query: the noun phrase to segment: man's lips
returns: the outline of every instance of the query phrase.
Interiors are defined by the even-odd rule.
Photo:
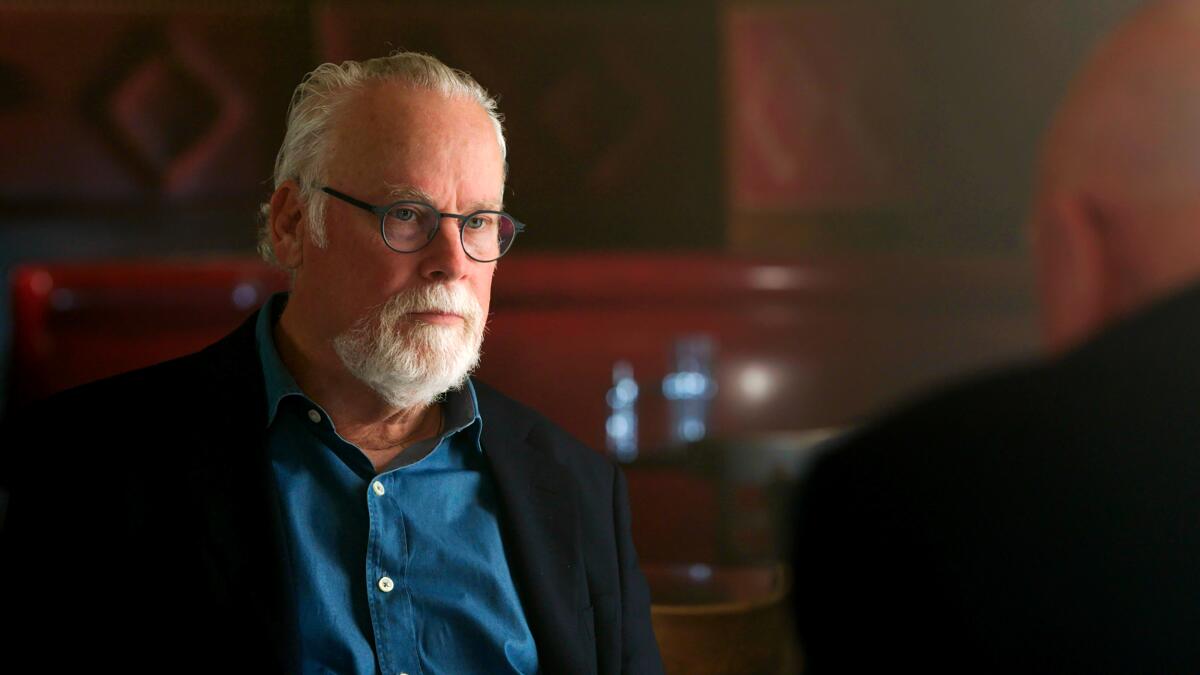
[[[459,315],[454,313],[437,310],[432,310],[428,311],[412,312],[405,315],[408,319],[425,323],[441,325],[448,325],[462,321],[464,319]]]

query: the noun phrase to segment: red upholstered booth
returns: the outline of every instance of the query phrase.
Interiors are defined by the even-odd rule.
[[[1023,270],[996,260],[762,260],[709,255],[514,255],[498,268],[480,377],[540,410],[599,451],[605,447],[606,396],[617,360],[629,361],[641,392],[638,407],[642,458],[629,471],[635,511],[635,536],[644,559],[718,562],[731,548],[713,529],[729,508],[752,511],[765,499],[761,493],[716,484],[731,475],[757,480],[739,464],[672,462],[684,456],[667,449],[667,403],[661,388],[677,338],[703,333],[715,343],[714,374],[719,387],[711,404],[708,432],[726,448],[748,448],[785,432],[846,425],[936,379],[1025,348],[1031,341],[1028,293]],[[250,259],[191,259],[86,263],[25,264],[11,274],[14,334],[9,398],[12,409],[62,388],[198,349],[227,333],[274,291],[286,288],[286,276]]]

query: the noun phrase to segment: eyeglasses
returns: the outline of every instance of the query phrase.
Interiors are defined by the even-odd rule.
[[[453,218],[459,221],[460,242],[466,255],[477,262],[485,263],[497,260],[510,249],[517,234],[524,230],[525,226],[510,215],[502,211],[480,210],[465,215],[439,212],[435,207],[422,201],[408,200],[397,201],[385,206],[376,206],[347,195],[325,185],[321,190],[327,194],[379,217],[381,234],[386,245],[397,253],[410,253],[422,249],[432,241],[443,218]]]

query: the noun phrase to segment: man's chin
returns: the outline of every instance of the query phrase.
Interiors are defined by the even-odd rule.
[[[400,409],[420,408],[441,401],[447,393],[461,389],[464,385],[467,378],[465,377],[449,386],[441,387],[406,387],[393,389],[389,388],[375,388],[376,393],[391,406]]]
[[[434,402],[445,393],[461,389],[465,384],[479,359],[475,359],[471,362],[455,364],[451,367],[430,367],[420,368],[421,373],[394,370],[376,377],[370,377],[363,381],[394,407],[405,408],[426,405]]]
[[[335,347],[350,373],[373,390],[385,401],[398,408],[407,408],[431,403],[444,393],[462,387],[479,362],[482,335],[468,330],[463,319],[454,316],[456,325],[441,325],[405,315],[391,322],[391,335],[376,333],[376,341],[365,342],[363,334],[350,334],[335,342]]]

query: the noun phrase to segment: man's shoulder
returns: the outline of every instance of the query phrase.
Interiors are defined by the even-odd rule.
[[[884,441],[933,444],[952,439],[979,435],[984,436],[1010,432],[1038,423],[1056,398],[1053,371],[1045,363],[1029,362],[1005,366],[941,386],[889,411],[837,444],[848,451],[855,450],[862,452],[882,446]]]
[[[944,664],[970,662],[981,657],[1033,654],[1065,625],[1086,626],[1065,639],[1128,626],[1131,616],[1148,625],[1168,616],[1167,626],[1188,625],[1183,613],[1150,606],[1130,592],[1129,579],[1164,579],[1163,586],[1185,586],[1193,579],[1197,545],[1185,536],[1195,518],[1191,477],[1200,472],[1200,422],[1193,413],[1200,400],[1200,360],[1192,347],[1200,333],[1200,300],[1183,298],[1112,327],[1065,355],[996,370],[936,391],[887,415],[836,444],[815,464],[799,494],[795,521],[796,607],[812,663],[841,657],[857,646],[848,637],[867,635],[884,642],[884,654],[926,650],[932,634],[951,647],[938,653]],[[857,612],[867,601],[880,612]]]
[[[125,468],[154,453],[160,463],[187,454],[180,452],[160,452],[165,445],[177,450],[209,443],[215,436],[230,430],[250,415],[232,408],[248,406],[261,399],[262,383],[253,346],[253,331],[248,346],[244,327],[200,351],[67,389],[41,400],[8,411],[0,434],[6,447],[0,458],[2,472],[19,472],[19,464],[57,463],[115,471]],[[21,447],[40,448],[36,453],[15,451]],[[119,453],[100,452],[112,448],[122,449]]]
[[[218,341],[200,350],[147,366],[86,383],[58,392],[31,406],[20,414],[42,415],[52,412],[60,415],[67,411],[79,416],[117,409],[131,415],[140,415],[148,409],[155,409],[167,405],[176,405],[193,397],[209,395],[218,382],[232,378],[248,380],[259,376],[254,370],[253,333],[244,325]]]
[[[194,381],[205,377],[206,373],[200,351],[78,385],[56,393],[33,405],[33,409],[79,410],[83,411],[118,406],[132,410],[135,404],[157,403],[165,400],[176,389],[187,391]]]
[[[884,607],[913,606],[912,621],[950,632],[962,627],[921,609],[933,598],[941,598],[955,578],[937,554],[939,541],[961,542],[962,551],[991,535],[980,524],[994,521],[986,513],[999,504],[1008,507],[1025,495],[1028,475],[1047,433],[1056,423],[1051,412],[1055,374],[1043,363],[1025,363],[998,369],[940,388],[898,408],[829,445],[808,473],[797,495],[793,557],[798,569],[797,607],[805,639],[845,648],[844,635],[827,632],[827,625],[843,625],[851,620],[846,608],[868,600]],[[895,634],[910,637],[905,626],[894,626]],[[843,607],[834,596],[835,589],[848,599]],[[829,616],[817,617],[811,607],[821,607]],[[908,649],[912,646],[902,640],[889,646]],[[877,565],[882,556],[889,556],[888,565]],[[884,614],[867,617],[865,626]],[[812,582],[823,578],[828,586]],[[963,637],[952,635],[951,644]]]
[[[809,500],[855,498],[863,508],[885,508],[900,501],[938,500],[1030,471],[1047,446],[1062,447],[1057,440],[1077,423],[1074,414],[1064,409],[1064,392],[1070,390],[1054,367],[1037,361],[1006,366],[941,387],[900,406],[827,445],[807,474],[802,492]]]
[[[1200,358],[1192,347],[1200,334],[1200,288],[1176,297],[1109,328],[1073,350],[1053,358],[1040,358],[996,368],[941,388],[892,411],[843,442],[847,456],[870,455],[861,459],[886,461],[960,454],[965,446],[973,453],[1002,452],[1011,458],[1019,448],[1055,447],[1057,452],[1090,444],[1091,450],[1115,446],[1114,438],[1130,433],[1148,434],[1150,439],[1163,430],[1165,415],[1173,415],[1176,429],[1185,426],[1200,433],[1200,425],[1182,412],[1200,403],[1200,395],[1193,383],[1200,378]]]
[[[1197,333],[1166,312],[1158,311],[1113,327],[1067,354],[999,367],[939,389],[894,410],[831,445],[813,468],[807,486],[821,483],[835,490],[850,485],[878,494],[935,495],[958,494],[984,486],[1069,476],[1069,467],[1104,465],[1133,473],[1146,472],[1143,453],[1130,453],[1129,448],[1153,449],[1154,456],[1183,466],[1184,447],[1200,440],[1200,423],[1191,412],[1200,401],[1200,393],[1193,384],[1200,376],[1200,362],[1186,337]]]

